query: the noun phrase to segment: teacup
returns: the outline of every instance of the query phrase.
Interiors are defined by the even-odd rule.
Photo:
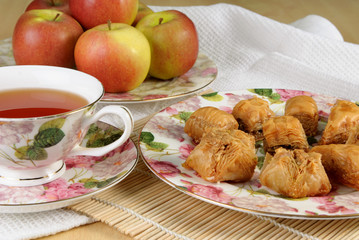
[[[85,73],[76,70],[60,67],[23,65],[25,66],[14,66],[0,67],[0,184],[12,186],[30,186],[42,184],[52,181],[64,174],[66,168],[63,159],[68,156],[75,155],[86,155],[101,156],[123,144],[129,137],[133,129],[133,119],[129,110],[123,106],[117,105],[106,106],[96,112],[95,107],[104,94],[104,89],[101,83],[95,78]],[[80,146],[89,126],[104,117],[114,117],[122,119],[123,133],[121,137],[112,143],[102,147],[94,148],[88,148]],[[22,103],[15,103],[20,98]],[[14,100],[5,100],[9,97]],[[17,106],[23,104],[25,106]]]

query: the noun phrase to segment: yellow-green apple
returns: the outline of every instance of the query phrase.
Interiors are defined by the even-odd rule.
[[[109,23],[97,26],[84,32],[79,39],[75,47],[75,60],[77,69],[93,76],[101,81],[106,92],[125,92],[136,88],[144,81],[148,74],[151,59],[149,42],[143,34],[135,28],[127,24],[121,23]]]
[[[153,10],[150,8],[145,4],[141,2],[139,2],[138,5],[138,11],[135,19],[132,24],[132,26],[136,26],[136,25],[138,22],[140,20],[145,16],[151,13],[153,13]]]
[[[74,55],[74,50],[76,42],[83,32],[81,25],[73,18],[71,16],[59,11],[52,9],[35,9],[27,11],[21,15],[16,24],[14,29],[12,42],[13,48],[13,53],[16,64],[21,65],[49,65],[73,68],[75,66]]]
[[[71,15],[70,11],[69,6],[68,0],[33,0],[27,7],[25,11],[28,11],[34,9],[53,9],[61,11],[66,13],[67,14]]]
[[[136,28],[142,32],[143,32],[149,41],[151,48],[151,64],[149,74],[154,77],[164,80],[179,76],[187,72],[194,64],[197,58],[199,46],[198,37],[195,25],[190,18],[180,11],[174,10],[169,10],[165,11],[157,12],[148,15],[143,18],[137,23]]]
[[[89,29],[101,24],[105,24],[109,20],[114,23],[125,23],[131,25],[135,18],[138,10],[138,0],[69,0],[70,11],[71,11],[73,17],[78,20],[85,29]]]

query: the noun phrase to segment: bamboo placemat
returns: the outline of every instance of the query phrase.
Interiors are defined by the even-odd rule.
[[[119,231],[136,239],[247,239],[359,239],[359,219],[335,220],[305,220],[274,218],[248,214],[210,204],[189,196],[169,186],[153,174],[146,166],[141,158],[136,167],[127,178],[115,186],[99,194],[95,195],[90,199],[68,207],[73,210],[90,216],[96,220],[106,223]],[[144,124],[151,118],[151,116],[136,122],[132,139],[137,142],[139,133]]]

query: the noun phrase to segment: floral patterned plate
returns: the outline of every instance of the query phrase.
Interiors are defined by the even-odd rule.
[[[323,131],[330,110],[337,98],[301,91],[278,89],[250,89],[241,91],[213,93],[194,97],[168,107],[157,114],[144,126],[140,138],[140,151],[147,165],[159,178],[173,187],[191,196],[216,205],[253,214],[277,217],[303,219],[334,219],[359,217],[359,191],[340,185],[333,185],[332,191],[326,196],[295,199],[284,197],[260,184],[259,175],[264,159],[264,153],[262,142],[258,141],[256,147],[258,158],[258,164],[254,175],[250,181],[243,183],[232,183],[228,182],[212,183],[206,181],[199,177],[195,171],[186,169],[181,165],[194,147],[190,137],[185,134],[183,129],[186,119],[198,108],[206,106],[213,106],[230,113],[235,104],[241,100],[250,98],[255,95],[268,101],[272,110],[278,115],[283,115],[286,100],[297,95],[310,95],[316,100],[321,118],[319,124],[319,131]],[[315,144],[319,139],[319,135],[308,139],[311,145]]]
[[[192,68],[186,73],[178,77],[168,80],[159,80],[155,78],[149,77],[137,88],[131,91],[124,93],[105,93],[105,94],[101,101],[108,103],[112,102],[123,103],[133,103],[157,101],[180,97],[188,95],[198,91],[204,88],[214,81],[217,75],[217,68],[214,62],[205,55],[201,53],[199,53],[197,60]],[[0,40],[0,66],[15,65],[15,63],[12,52],[12,46],[11,39],[7,39],[3,40]]]
[[[104,155],[99,157],[91,156],[73,156],[65,159],[66,167],[65,173],[59,178],[49,183],[41,185],[29,187],[11,187],[0,184],[0,212],[5,213],[15,213],[36,212],[60,208],[73,204],[111,187],[123,180],[134,168],[138,160],[138,152],[134,143],[129,139],[123,145]],[[119,138],[122,132],[116,128],[101,122],[99,122],[91,126],[82,144],[88,147],[94,147],[106,145]]]

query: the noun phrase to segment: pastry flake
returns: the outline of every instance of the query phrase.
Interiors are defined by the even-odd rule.
[[[319,116],[318,112],[318,108],[316,103],[312,97],[304,95],[300,95],[302,96],[297,96],[293,97],[286,101],[285,110],[285,115],[296,117],[301,123],[305,132],[307,136],[315,136],[317,132]]]
[[[356,129],[359,122],[359,107],[354,103],[349,101],[343,100],[338,100],[331,110],[328,120],[328,122],[324,130],[319,144],[323,145],[332,144],[344,144],[348,139],[351,132]]]
[[[332,144],[328,145],[319,145],[312,148],[310,152],[316,152],[322,154],[322,163],[330,179],[334,181],[359,190],[359,145],[349,144]]]
[[[203,107],[198,109],[194,112],[190,116],[185,123],[184,132],[192,138],[193,138],[194,142],[198,143],[201,139],[203,134],[209,131],[214,128],[231,129],[238,129],[238,124],[232,114],[226,112],[214,107]]]
[[[264,146],[265,151],[270,153],[274,153],[276,149],[282,147],[288,149],[308,149],[309,145],[303,128],[301,124],[298,119],[292,116],[278,116],[269,119],[263,124]]]
[[[216,128],[204,135],[199,143],[192,151],[186,160],[183,164],[183,167],[193,169],[204,179],[210,182],[229,181],[242,182],[250,180],[254,173],[255,168],[257,164],[257,157],[255,149],[255,141],[254,137],[240,130],[225,130]]]
[[[331,189],[331,185],[329,179],[321,162],[321,154],[312,152],[307,153],[303,150],[298,149],[294,150],[287,150],[283,148],[278,148],[273,156],[267,153],[265,159],[260,175],[260,180],[263,185],[283,195],[293,198],[298,198],[323,195],[328,194]]]
[[[263,138],[262,126],[265,121],[274,116],[275,116],[274,112],[270,108],[268,102],[255,96],[253,98],[245,100],[241,100],[241,101],[237,103],[233,109],[232,114],[239,123],[239,129],[244,131],[254,136],[255,136],[256,140],[262,140]]]
[[[352,144],[359,145],[359,123],[358,125],[352,128],[349,132],[348,138],[345,144]]]

